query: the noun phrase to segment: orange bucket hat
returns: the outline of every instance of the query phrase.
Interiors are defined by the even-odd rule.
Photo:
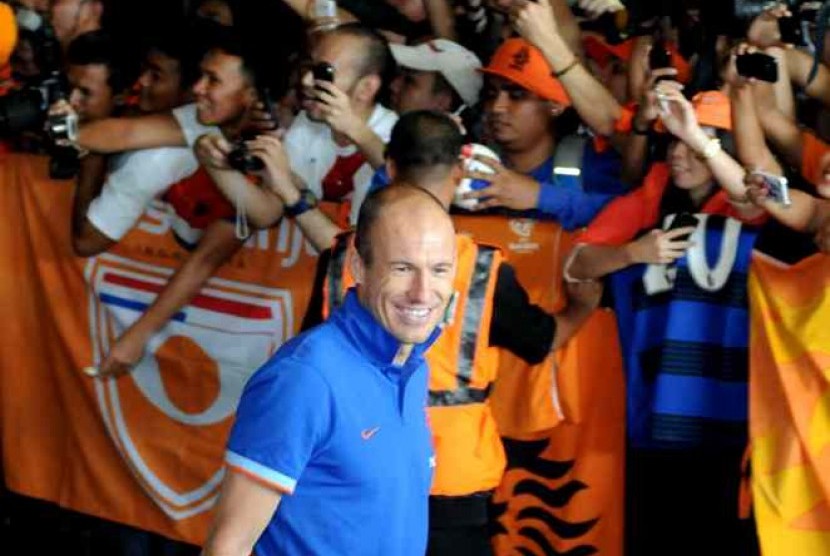
[[[479,70],[483,73],[498,76],[508,80],[522,87],[544,99],[553,101],[569,107],[571,102],[565,90],[559,81],[552,74],[552,69],[540,51],[528,42],[520,38],[512,38],[507,40],[499,47],[486,67]]]
[[[721,91],[713,90],[698,92],[691,100],[699,125],[730,131],[732,130],[731,107],[729,97]],[[662,121],[658,119],[654,129],[658,132],[665,133],[666,129]]]
[[[8,4],[0,2],[0,67],[7,63],[16,44],[17,38],[17,27],[14,12]]]
[[[729,97],[721,91],[712,90],[698,93],[692,98],[691,102],[694,107],[697,118],[700,125],[726,130],[732,130],[731,107]]]

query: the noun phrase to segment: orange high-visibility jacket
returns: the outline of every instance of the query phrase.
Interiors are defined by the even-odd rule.
[[[497,215],[459,214],[452,216],[457,232],[468,234],[477,241],[498,247],[515,271],[517,278],[529,296],[529,300],[551,314],[559,312],[566,304],[562,283],[562,264],[570,249],[572,241],[570,234],[564,231],[558,223],[527,218]],[[558,425],[566,414],[575,417],[578,411],[567,403],[577,382],[576,372],[558,373],[557,369],[569,349],[565,348],[550,353],[543,363],[532,365],[507,350],[501,350],[498,378],[490,398],[490,405],[501,435],[512,438],[532,439]]]
[[[487,400],[499,366],[499,350],[489,346],[489,335],[495,286],[502,256],[498,249],[477,244],[468,236],[459,234],[457,238],[457,263],[455,308],[438,339],[426,354],[430,370],[428,411],[434,442],[436,466],[431,495],[460,496],[493,489],[499,484],[506,464],[503,447]],[[350,259],[357,255],[353,245],[353,233],[339,236],[333,248],[324,288],[324,313],[326,317],[340,304],[346,291],[354,285]]]

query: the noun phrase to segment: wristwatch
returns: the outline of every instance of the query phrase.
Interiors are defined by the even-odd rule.
[[[318,203],[318,200],[315,194],[309,189],[305,188],[305,189],[300,190],[300,196],[297,202],[289,206],[286,206],[284,210],[286,216],[293,218],[298,216],[316,207]]]

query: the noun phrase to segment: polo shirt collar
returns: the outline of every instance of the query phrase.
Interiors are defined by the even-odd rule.
[[[384,367],[404,367],[410,363],[422,360],[426,351],[438,337],[441,331],[441,326],[437,327],[425,342],[413,345],[412,350],[408,358],[402,361],[396,359],[402,346],[401,342],[389,333],[359,301],[354,287],[348,291],[341,307],[333,316],[344,330],[352,339],[356,348],[375,364]]]

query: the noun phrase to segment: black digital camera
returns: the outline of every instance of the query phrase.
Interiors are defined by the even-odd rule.
[[[264,163],[260,158],[252,154],[246,145],[244,138],[234,144],[234,148],[228,153],[227,158],[228,165],[232,168],[243,173],[249,173],[259,171],[264,168]]]
[[[0,98],[0,135],[7,136],[15,135],[27,130],[37,129],[46,121],[49,107],[56,101],[67,97],[68,85],[62,75],[58,72],[53,72],[38,83]]]

